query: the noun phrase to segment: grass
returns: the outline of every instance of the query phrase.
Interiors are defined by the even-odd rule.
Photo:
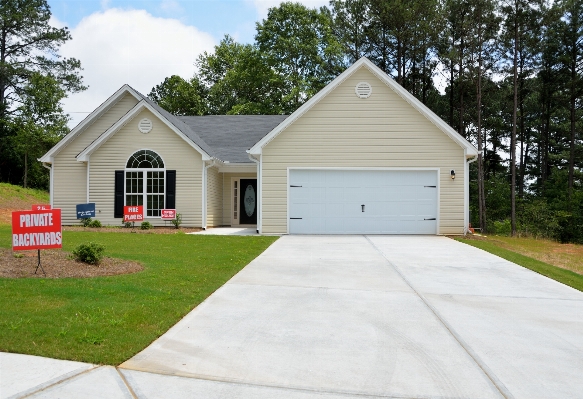
[[[31,203],[36,202],[43,204],[47,204],[50,200],[49,193],[45,191],[34,189],[27,188],[27,189],[21,187],[16,185],[12,185],[8,183],[0,183],[0,207],[5,207],[5,202],[10,202],[16,200],[26,201]]]
[[[564,284],[583,292],[583,275],[571,271],[516,252],[503,246],[525,246],[529,247],[538,245],[543,246],[539,240],[529,239],[524,238],[520,239],[511,238],[507,240],[496,237],[489,240],[485,239],[467,239],[459,237],[456,240],[481,249],[526,268]],[[526,245],[525,240],[529,240],[534,241]],[[521,240],[513,244],[511,240]]]
[[[90,241],[98,242],[106,245],[106,255],[141,262],[146,270],[136,274],[85,279],[0,279],[0,351],[21,353],[100,364],[117,365],[133,356],[165,332],[276,240],[274,237],[208,236],[177,234],[170,235],[158,234],[144,235],[136,234],[65,231],[63,250],[71,251],[76,245]],[[0,247],[10,247],[11,226],[0,226]]]
[[[489,236],[483,238],[484,240],[495,243],[499,247],[507,249],[552,265],[578,273],[583,275],[583,245],[573,244],[563,244],[558,242],[545,239],[537,239],[525,237]]]

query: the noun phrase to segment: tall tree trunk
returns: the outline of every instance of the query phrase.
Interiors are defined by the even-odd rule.
[[[28,151],[25,150],[24,155],[24,170],[23,187],[25,188],[29,187],[27,186],[28,172]]]
[[[519,198],[523,199],[524,193],[524,185],[525,165],[526,161],[525,156],[525,148],[526,134],[524,124],[524,78],[523,74],[524,68],[524,57],[521,50],[520,52],[520,70],[518,74],[519,78],[519,86],[518,103],[518,107],[520,111],[519,121],[520,129],[520,147],[519,170],[518,192]]]
[[[577,92],[576,88],[577,74],[577,40],[573,38],[571,60],[570,104],[570,148],[569,161],[568,184],[568,195],[569,201],[568,208],[570,212],[572,208],[573,187],[574,179],[575,144],[576,122],[576,106]]]
[[[513,122],[510,149],[511,194],[511,235],[516,237],[516,144],[517,122],[518,94],[517,74],[518,70],[518,15],[515,15],[514,28],[513,75]],[[516,4],[516,11],[518,11],[518,4]]]

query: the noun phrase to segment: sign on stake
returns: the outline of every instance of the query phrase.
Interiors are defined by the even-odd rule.
[[[61,209],[39,209],[30,211],[18,211],[12,212],[12,246],[13,250],[37,250],[38,260],[37,266],[35,270],[35,275],[40,267],[44,275],[47,276],[41,263],[40,249],[62,248],[61,213]]]

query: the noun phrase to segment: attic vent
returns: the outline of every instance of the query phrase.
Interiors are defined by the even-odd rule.
[[[138,128],[140,132],[145,134],[150,132],[151,131],[153,126],[152,121],[146,118],[143,119],[138,122]]]
[[[355,92],[358,97],[364,99],[369,97],[372,93],[372,88],[370,84],[366,82],[359,82],[355,87]]]

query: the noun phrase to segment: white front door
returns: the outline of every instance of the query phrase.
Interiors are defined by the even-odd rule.
[[[289,174],[289,234],[437,234],[438,204],[438,170],[337,170],[315,169],[290,169]]]

